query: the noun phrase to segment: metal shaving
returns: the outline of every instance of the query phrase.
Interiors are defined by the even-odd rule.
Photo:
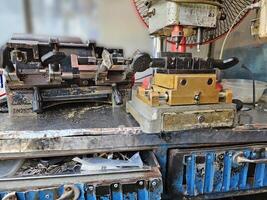
[[[47,175],[56,175],[67,174],[76,173],[80,172],[80,165],[73,161],[68,161],[64,163],[56,164],[44,164],[39,161],[39,162],[36,160],[29,160],[25,162],[21,168],[16,174],[16,176],[20,176]]]
[[[30,176],[37,176],[58,175],[81,173],[81,164],[77,162],[72,160],[74,158],[70,157],[56,157],[58,158],[34,159],[30,159],[26,160],[20,169],[16,172],[15,176],[19,177]],[[111,152],[107,153],[96,153],[88,156],[88,158],[94,157],[95,158],[100,158],[112,160],[117,160],[128,161],[129,159],[133,154],[134,153],[122,153]]]

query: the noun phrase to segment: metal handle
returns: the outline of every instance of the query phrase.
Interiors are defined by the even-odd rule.
[[[32,106],[33,112],[40,113],[42,112],[42,108],[43,102],[42,97],[40,91],[41,90],[37,87],[33,87],[33,93]]]
[[[116,105],[120,105],[123,104],[123,99],[121,94],[116,85],[117,84],[113,84],[112,87],[112,91],[113,99]]]
[[[7,194],[1,199],[4,200],[17,200],[17,197],[15,192],[11,192]]]
[[[253,164],[267,163],[267,158],[258,159],[252,160],[245,157],[244,156],[242,152],[238,153],[233,156],[233,161],[238,164],[243,163],[255,163]]]
[[[79,188],[75,187],[77,186],[71,185],[66,185],[64,186],[64,190],[63,194],[56,200],[76,200],[78,199],[80,195],[80,191]]]
[[[255,109],[256,105],[256,90],[255,86],[256,88],[255,83],[255,78],[254,74],[249,68],[244,65],[241,66],[241,67],[246,70],[247,70],[253,81],[253,86],[252,84],[253,88],[253,106]]]

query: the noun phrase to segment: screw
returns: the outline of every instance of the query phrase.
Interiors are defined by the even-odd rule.
[[[84,85],[88,85],[88,81],[87,80],[83,80],[85,81],[82,81],[83,86]]]
[[[49,194],[46,194],[45,197],[47,199],[49,199],[50,195],[49,197]]]
[[[188,157],[188,161],[191,161],[191,157]]]
[[[205,121],[205,117],[203,115],[199,115],[197,118],[197,119],[199,123],[203,123]]]
[[[143,181],[139,181],[139,185],[141,186],[145,183]]]
[[[94,187],[92,186],[90,186],[88,187],[89,191],[93,191],[94,189]]]
[[[155,181],[151,181],[153,182],[151,183],[154,188],[157,184],[158,183],[154,180]]]
[[[118,184],[117,183],[113,185],[115,187],[113,188],[118,188]]]

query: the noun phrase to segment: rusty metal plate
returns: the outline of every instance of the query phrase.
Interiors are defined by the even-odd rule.
[[[163,117],[162,124],[162,130],[165,131],[171,131],[188,129],[201,128],[208,128],[213,127],[211,128],[220,127],[232,127],[234,124],[235,115],[235,111],[230,109],[223,109],[221,110],[209,110],[195,111],[179,112],[175,112],[163,113],[162,116]]]

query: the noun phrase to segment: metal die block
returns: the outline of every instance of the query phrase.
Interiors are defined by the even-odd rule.
[[[219,93],[216,89],[216,74],[154,74],[154,83],[152,87],[155,92],[159,92],[162,94],[167,94],[168,96],[167,105],[180,105],[203,104],[213,104],[219,102]],[[195,97],[199,96],[198,101]]]
[[[155,133],[175,131],[187,130],[199,128],[211,128],[230,127],[234,127],[236,122],[236,109],[234,104],[229,104],[223,103],[207,105],[197,105],[175,106],[164,105],[151,107],[151,105],[142,100],[136,95],[136,91],[134,89],[132,96],[132,100],[127,102],[126,106],[127,112],[131,113],[131,114],[140,125],[142,130],[147,133]]]
[[[190,26],[205,27],[212,28],[216,27],[217,19],[218,13],[219,15],[219,10],[217,6],[210,5],[206,4],[200,4],[180,3],[178,2],[161,0],[154,3],[153,2],[149,12],[154,14],[149,18],[149,30],[151,34],[166,34],[168,31],[168,27],[174,25]]]

